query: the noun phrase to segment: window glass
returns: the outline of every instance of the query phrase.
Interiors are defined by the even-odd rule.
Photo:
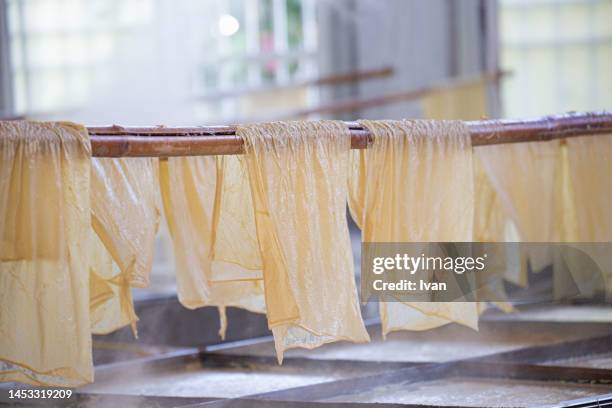
[[[601,110],[612,105],[612,93],[608,92],[610,85],[609,73],[612,69],[612,2],[604,0],[500,0],[500,52],[502,68],[511,72],[503,84],[503,105],[506,117],[517,117],[534,116],[576,110]]]

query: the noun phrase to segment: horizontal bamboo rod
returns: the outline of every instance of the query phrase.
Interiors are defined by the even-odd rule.
[[[124,127],[115,125],[100,127],[88,127],[94,157],[154,157],[224,155],[240,154],[244,152],[243,141],[236,133],[236,126],[172,127]],[[612,133],[612,111],[585,113],[570,113],[523,120],[486,120],[466,122],[471,134],[472,145],[477,146],[550,140],[585,135]],[[372,141],[372,135],[356,122],[346,122],[351,134],[351,144],[354,149],[366,148]]]
[[[394,71],[393,67],[387,66],[380,68],[365,70],[358,70],[333,74],[282,85],[269,86],[251,87],[227,91],[221,91],[195,97],[194,100],[211,101],[217,101],[224,98],[231,98],[264,94],[268,94],[281,91],[293,90],[313,86],[333,86],[375,79],[379,79],[389,77],[393,75]]]
[[[353,112],[392,104],[401,102],[416,101],[434,92],[478,84],[485,82],[497,85],[502,78],[511,75],[510,71],[500,71],[482,73],[468,76],[447,78],[415,89],[402,90],[366,98],[351,98],[337,101],[309,108],[276,112],[272,112],[262,115],[226,120],[225,123],[248,123],[265,122],[273,120],[288,120],[305,119],[313,115],[334,115],[342,113]]]
[[[448,78],[442,81],[424,86],[420,88],[393,92],[388,94],[365,98],[355,98],[341,101],[337,101],[324,105],[311,108],[302,109],[287,113],[282,116],[281,120],[306,118],[311,115],[318,114],[335,114],[368,109],[405,101],[411,101],[418,100],[434,92],[447,89],[476,84],[483,82],[491,83],[498,83],[501,79],[510,74],[509,71],[499,71],[464,77]]]

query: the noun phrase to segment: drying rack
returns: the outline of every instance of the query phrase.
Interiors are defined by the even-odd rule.
[[[243,140],[236,134],[237,125],[223,126],[174,127],[155,126],[151,127],[128,127],[114,125],[110,126],[88,126],[93,157],[162,157],[185,156],[224,155],[242,154],[244,150]],[[612,112],[607,111],[599,112],[575,112],[529,119],[509,120],[486,120],[465,122],[470,132],[472,146],[477,146],[524,142],[546,141],[579,136],[612,133]],[[351,146],[355,149],[367,148],[373,141],[373,136],[357,122],[345,122],[351,134]]]
[[[265,393],[250,393],[237,399],[208,396],[193,398],[154,396],[147,397],[112,394],[77,394],[74,400],[60,406],[69,406],[73,403],[106,403],[120,405],[138,402],[159,406],[207,406],[260,407],[307,406],[315,408],[346,407],[349,403],[333,402],[333,398],[352,393],[365,392],[381,385],[392,384],[406,385],[458,376],[507,380],[531,380],[541,382],[557,381],[578,384],[608,385],[612,383],[612,370],[593,368],[573,363],[566,365],[548,362],[594,354],[608,356],[612,339],[610,333],[602,334],[590,324],[581,323],[564,328],[567,332],[588,333],[584,338],[539,346],[523,347],[510,351],[493,353],[482,357],[462,358],[446,362],[390,362],[339,360],[328,361],[287,356],[283,368],[277,367],[275,358],[252,355],[226,355],[211,345],[199,352],[180,353],[175,356],[164,354],[143,360],[127,361],[117,365],[111,364],[97,368],[97,377],[119,377],[128,373],[139,375],[182,367],[205,369],[214,368],[248,373],[255,369],[280,370],[300,372],[311,370],[321,373],[340,371],[352,374],[344,378],[309,385],[288,387]],[[126,127],[115,125],[109,126],[88,127],[94,157],[160,157],[240,154],[244,152],[243,140],[236,134],[237,126],[169,127]],[[466,122],[473,146],[481,146],[512,143],[546,141],[586,135],[612,134],[612,111],[570,113],[523,120],[486,120]],[[360,149],[367,148],[373,141],[373,136],[357,122],[345,122],[351,134],[351,148]],[[611,406],[612,393],[565,402],[565,406],[588,408]],[[374,404],[363,403],[364,407],[399,407],[402,403]],[[498,331],[503,323],[499,322],[491,331]],[[232,347],[238,348],[244,345],[243,339]],[[162,321],[177,321],[175,316]],[[273,348],[273,341],[268,338],[269,347]],[[182,327],[197,327],[195,323]],[[545,326],[558,326],[557,322]],[[155,325],[154,335],[159,336]]]

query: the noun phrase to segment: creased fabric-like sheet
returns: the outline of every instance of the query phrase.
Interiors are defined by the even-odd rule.
[[[160,182],[165,213],[174,249],[179,301],[186,307],[191,309],[206,306],[218,306],[221,320],[220,335],[224,337],[226,325],[225,306],[239,307],[253,312],[264,313],[265,308],[262,269],[255,229],[255,222],[249,184],[242,156],[220,156],[216,157],[198,157],[172,158],[160,162]]]
[[[549,242],[558,237],[554,222],[555,215],[554,196],[559,192],[556,183],[560,158],[559,140],[547,142],[515,143],[503,145],[482,146],[477,149],[476,153],[485,171],[492,183],[506,212],[516,225],[520,238],[525,241],[542,242]]]
[[[349,178],[349,205],[353,218],[361,229],[363,242],[472,242],[473,218],[473,180],[471,142],[467,128],[459,121],[404,120],[400,121],[360,121],[362,125],[371,131],[374,141],[368,149],[352,152],[352,172]],[[449,303],[399,302],[380,302],[383,335],[395,330],[424,330],[455,322],[477,329],[478,307],[476,303],[460,302]]]
[[[90,167],[91,149],[86,129],[71,123],[16,122],[0,122],[0,381],[17,381],[36,385],[75,386],[93,381],[93,375],[89,296],[88,250],[91,235],[90,218]]]
[[[579,242],[612,242],[612,182],[610,178],[612,174],[612,135],[596,135],[568,138],[566,141],[569,172],[569,180],[573,201],[573,209],[575,213],[574,224],[566,232],[568,240]]]
[[[92,158],[91,189],[92,226],[102,245],[95,240],[92,244],[93,262],[91,269],[92,309],[92,329],[94,333],[104,334],[112,331],[131,323],[134,331],[137,318],[132,306],[131,287],[143,288],[148,286],[153,260],[156,234],[158,229],[160,212],[159,183],[157,160],[152,158]],[[116,266],[104,260],[109,254]]]
[[[133,306],[131,287],[126,281],[120,270],[110,254],[96,233],[92,229],[89,254],[90,262],[89,270],[90,274],[90,307],[91,331],[95,334],[105,334],[110,333],[120,328],[130,325],[135,337],[137,337],[136,323],[138,319]]]
[[[503,232],[505,241],[540,242],[555,242],[560,239],[556,208],[558,197],[560,197],[560,174],[561,152],[559,140],[545,142],[518,143],[502,145],[480,146],[475,153],[497,195],[498,205],[506,218]],[[552,262],[552,254],[548,251],[536,247],[521,255],[521,260],[515,269],[508,269],[506,277],[509,281],[522,285],[527,285],[527,261],[531,264],[532,270],[539,271]]]
[[[574,243],[601,243],[612,242],[612,182],[609,177],[612,173],[612,135],[597,135],[568,138],[563,151],[563,176],[564,182],[563,197],[557,201],[563,203],[562,214],[557,218],[563,220],[562,241]],[[608,293],[612,293],[612,256],[605,246],[589,245],[575,245],[575,247],[588,254],[598,265],[603,273],[605,289]],[[591,276],[586,276],[579,264],[573,267],[569,251],[563,254],[566,265],[574,283],[589,282]],[[564,281],[570,277],[557,270],[560,265],[555,265],[555,292],[563,292],[563,288],[556,287],[568,283]]]
[[[505,241],[586,243],[612,241],[612,236],[608,227],[612,225],[609,202],[612,192],[607,176],[611,169],[607,155],[610,151],[610,136],[582,136],[567,139],[564,144],[561,140],[479,147],[476,153],[495,191],[499,207],[506,218],[502,226],[488,223],[486,234],[503,235]],[[594,295],[600,284],[610,288],[612,258],[603,246],[573,244],[571,248],[531,247],[526,253],[520,254],[520,261],[506,271],[506,279],[519,285],[527,285],[528,261],[532,270],[536,272],[551,264],[553,265],[555,298],[563,298],[578,292],[585,296]],[[599,277],[593,276],[581,256],[576,256],[576,249],[586,253],[599,265],[604,274],[602,283]],[[484,229],[478,229],[480,234],[485,234]]]
[[[278,358],[281,362],[284,350],[296,347],[313,348],[329,342],[344,340],[366,343],[369,339],[361,317],[355,284],[353,262],[346,213],[348,156],[350,148],[350,135],[344,123],[331,121],[315,122],[281,122],[243,126],[237,128],[237,134],[245,140],[245,157],[248,169],[256,219],[257,235],[262,258],[268,323],[273,333]]]

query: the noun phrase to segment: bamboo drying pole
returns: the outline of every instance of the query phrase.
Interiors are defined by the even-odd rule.
[[[276,92],[297,89],[312,86],[332,86],[374,79],[379,79],[389,77],[393,75],[394,71],[393,67],[385,66],[385,67],[367,70],[359,70],[333,74],[316,78],[309,79],[284,85],[254,87],[238,89],[236,90],[215,92],[208,94],[196,97],[195,100],[208,101],[216,101],[220,99],[271,93]]]
[[[160,157],[214,155],[230,155],[243,153],[243,141],[236,133],[236,126],[178,127],[124,127],[115,125],[103,127],[89,127],[93,156],[100,157]],[[470,131],[473,146],[478,146],[521,142],[544,141],[584,135],[612,133],[612,111],[586,113],[570,113],[524,120],[486,120],[465,122]],[[356,122],[346,122],[351,134],[352,148],[357,149],[367,148],[368,144],[372,142],[371,134]]]
[[[450,78],[446,80],[421,87],[422,88],[394,92],[379,96],[351,99],[342,101],[338,101],[328,104],[311,108],[302,109],[286,113],[281,118],[282,120],[305,118],[311,115],[318,114],[335,114],[355,111],[382,106],[404,101],[412,101],[417,100],[433,92],[446,89],[472,85],[484,82],[498,83],[504,77],[510,74],[510,72],[500,70],[495,72],[490,72],[474,76],[459,78]]]
[[[351,98],[313,107],[279,112],[272,112],[265,115],[259,115],[255,117],[240,118],[236,118],[225,121],[225,123],[246,123],[265,122],[273,120],[287,120],[304,119],[312,115],[332,115],[342,113],[350,112],[387,105],[400,102],[415,101],[433,92],[444,90],[477,84],[483,82],[498,84],[501,79],[511,74],[511,72],[498,70],[500,71],[490,72],[464,77],[458,77],[450,78],[424,86],[420,88],[398,91],[372,97],[362,98]]]

